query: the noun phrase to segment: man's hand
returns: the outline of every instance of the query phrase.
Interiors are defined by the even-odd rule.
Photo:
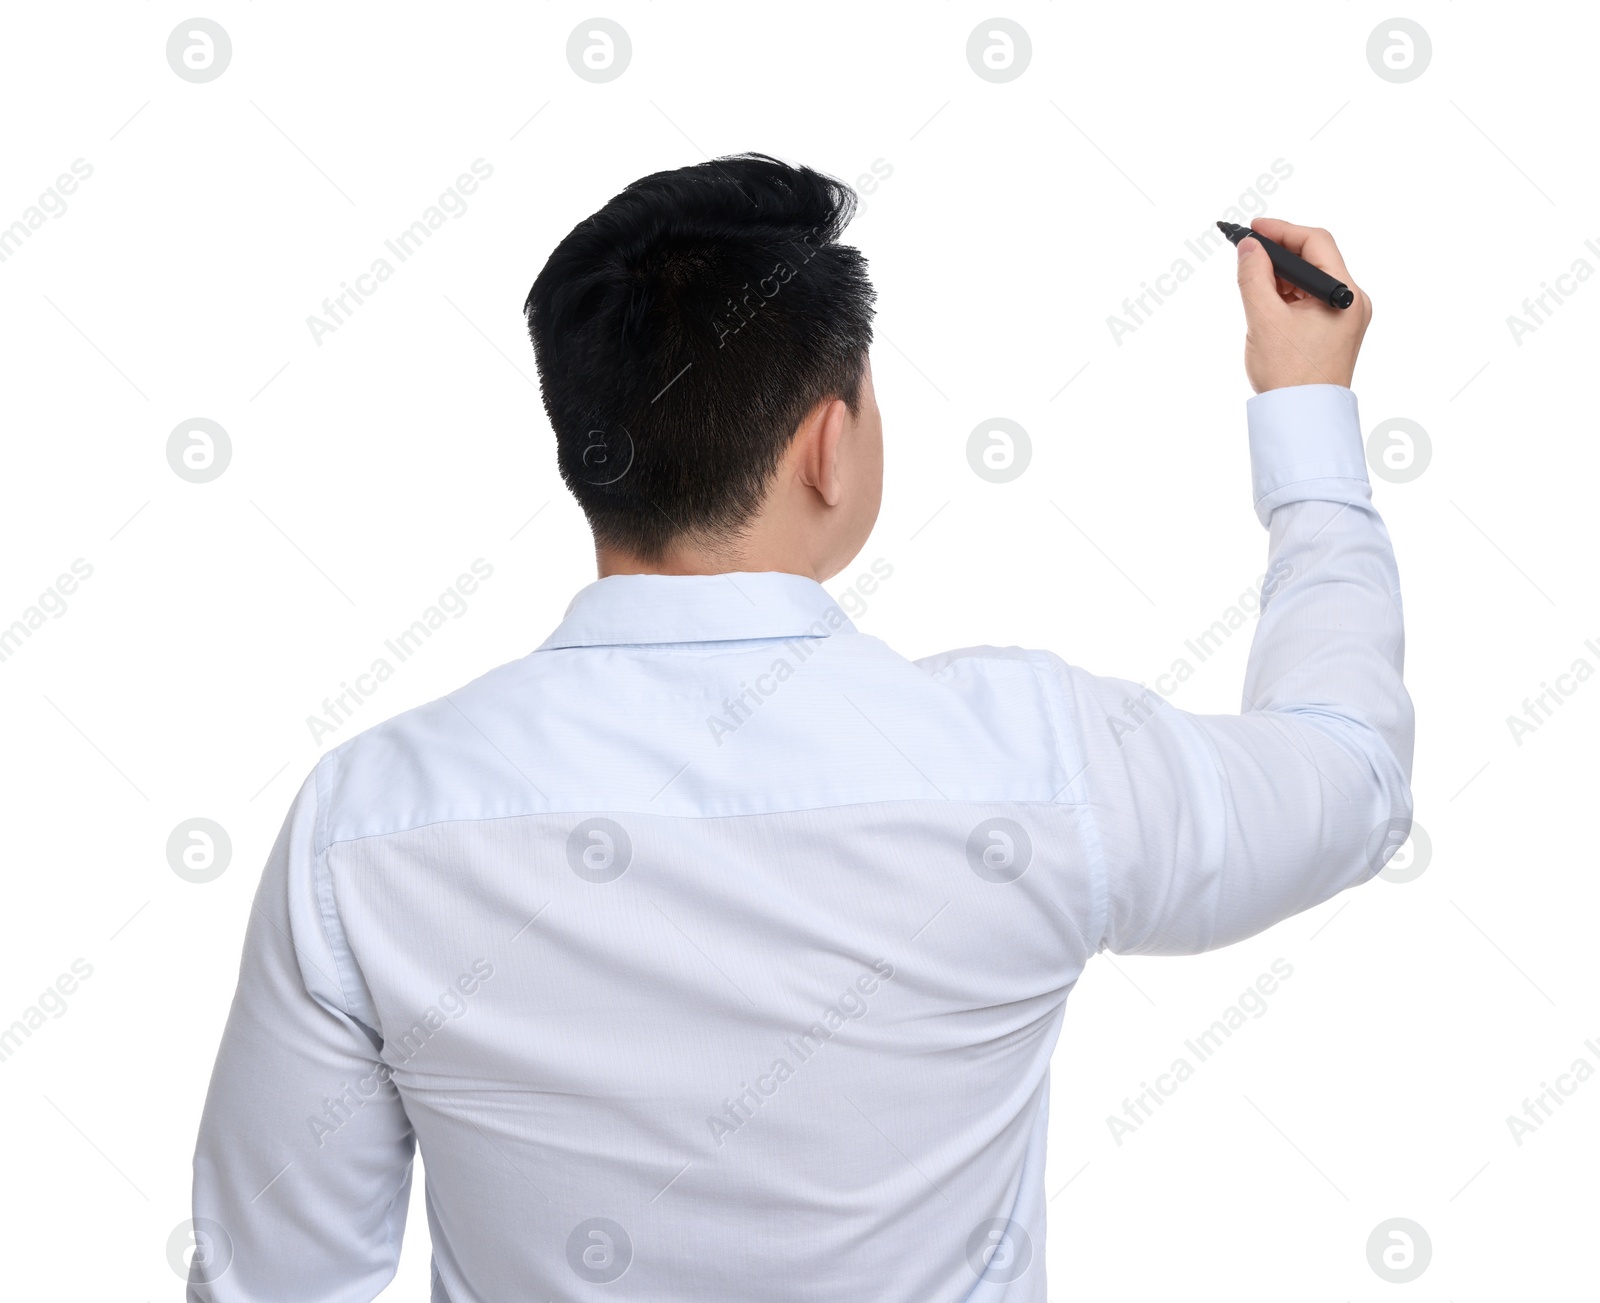
[[[1247,320],[1245,363],[1247,375],[1255,392],[1306,384],[1351,385],[1355,363],[1373,309],[1369,298],[1352,279],[1329,231],[1258,217],[1250,227],[1350,286],[1356,298],[1348,309],[1335,309],[1276,278],[1267,250],[1248,236],[1238,243],[1238,281]]]

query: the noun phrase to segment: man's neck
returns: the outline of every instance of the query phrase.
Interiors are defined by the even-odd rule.
[[[796,574],[821,581],[814,567],[779,550],[744,546],[731,546],[722,548],[672,547],[657,557],[648,559],[622,550],[596,545],[596,562],[599,579],[615,575],[655,574],[664,575],[710,575],[740,572],[761,572],[776,571]]]

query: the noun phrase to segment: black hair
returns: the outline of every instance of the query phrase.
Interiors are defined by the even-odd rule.
[[[861,253],[836,241],[855,211],[856,195],[848,185],[819,172],[752,152],[654,174],[630,184],[561,240],[534,282],[524,305],[547,414],[557,437],[559,468],[600,542],[653,561],[675,540],[722,540],[737,535],[758,509],[781,457],[801,421],[819,402],[836,397],[857,414],[876,298]]]

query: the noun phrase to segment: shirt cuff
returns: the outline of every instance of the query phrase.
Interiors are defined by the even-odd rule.
[[[1247,400],[1247,414],[1255,510],[1263,525],[1268,525],[1273,510],[1288,503],[1307,500],[1322,500],[1354,504],[1368,502],[1371,497],[1355,395],[1349,388],[1328,384],[1311,384],[1268,390]]]

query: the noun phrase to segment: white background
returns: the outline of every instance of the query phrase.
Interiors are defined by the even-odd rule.
[[[594,11],[565,4],[441,7],[218,3],[202,11],[232,36],[225,74],[194,85],[168,67],[167,35],[194,12],[166,3],[8,7],[0,64],[0,224],[19,220],[78,158],[94,173],[0,265],[6,492],[0,519],[0,626],[17,618],[79,557],[94,573],[0,668],[9,846],[0,977],[0,1028],[81,957],[94,972],[1,1066],[7,1295],[108,1301],[182,1297],[165,1246],[188,1212],[192,1145],[258,872],[294,791],[319,754],[305,721],[479,556],[494,577],[332,740],[425,701],[535,647],[593,571],[584,522],[560,485],[519,308],[559,237],[638,175],[753,148],[854,178],[888,166],[848,237],[867,254],[882,299],[873,367],[886,422],[888,481],[879,528],[835,593],[878,556],[895,568],[857,623],[912,656],[982,642],[1047,647],[1092,670],[1152,681],[1263,572],[1266,536],[1250,509],[1239,310],[1230,255],[1201,262],[1184,249],[1280,159],[1292,168],[1266,212],[1332,229],[1377,310],[1356,378],[1364,428],[1406,416],[1432,436],[1432,463],[1410,483],[1373,482],[1399,556],[1409,626],[1407,677],[1418,707],[1415,804],[1433,859],[1414,882],[1376,881],[1260,937],[1201,958],[1095,962],[1072,999],[1054,1070],[1048,1259],[1054,1298],[1483,1300],[1593,1298],[1599,1077],[1517,1145],[1506,1119],[1580,1057],[1600,1069],[1594,826],[1596,680],[1518,745],[1505,720],[1600,640],[1594,571],[1596,277],[1518,343],[1506,319],[1581,256],[1600,271],[1593,8],[1418,3],[1403,11],[1432,37],[1431,65],[1404,85],[1377,76],[1365,48],[1386,7],[1009,4],[1034,47],[1023,76],[994,85],[968,66],[967,36],[996,11],[965,4],[687,5],[622,0],[601,11],[630,33],[633,60],[616,81],[587,83],[567,65],[568,34]],[[1119,1147],[1105,1121],[1280,956],[1294,973],[1248,1025]],[[480,157],[494,174],[345,324],[316,343],[306,321]],[[1021,422],[1034,443],[1027,473],[996,486],[968,468],[967,435],[996,415]],[[213,883],[183,882],[166,862],[167,834],[196,815],[227,828],[233,862]],[[197,415],[227,429],[233,460],[212,483],[186,483],[166,463],[168,434]],[[1394,1216],[1425,1227],[1433,1255],[1420,1279],[1395,1286],[1367,1265],[1368,1234]],[[1243,635],[1172,696],[1188,710],[1237,710]],[[1195,272],[1138,330],[1116,342],[1106,318],[1181,256]],[[418,1180],[401,1274],[385,1298],[424,1299],[429,1255]]]

